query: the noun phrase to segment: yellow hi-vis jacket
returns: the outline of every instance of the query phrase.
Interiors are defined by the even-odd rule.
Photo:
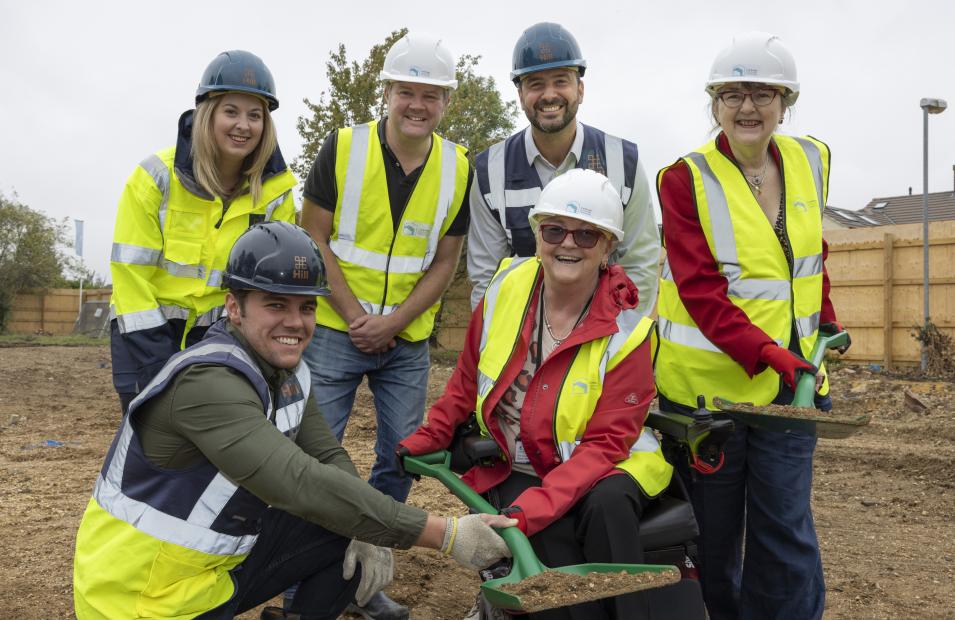
[[[465,148],[433,134],[431,151],[396,229],[393,225],[385,169],[377,128],[378,120],[367,124],[340,129],[338,133],[335,169],[338,195],[329,246],[336,256],[348,286],[368,314],[389,314],[405,301],[434,259],[438,243],[454,220],[465,197],[469,171]],[[433,329],[435,315],[440,306],[440,300],[408,324],[398,336],[409,341],[420,341],[429,337]],[[346,332],[349,326],[324,297],[317,300],[316,324]]]
[[[618,332],[579,344],[571,365],[559,373],[562,378],[553,408],[551,433],[557,454],[562,462],[569,460],[584,434],[603,392],[604,375],[611,371],[649,337],[655,323],[632,308],[620,311],[616,318]],[[532,258],[508,258],[503,260],[484,297],[484,317],[477,373],[477,392],[475,411],[482,412],[477,418],[483,435],[492,436],[485,423],[484,401],[492,391],[519,343],[525,316],[540,275],[540,263]],[[649,497],[654,497],[667,488],[672,475],[672,466],[665,460],[659,443],[651,429],[644,427],[629,456],[615,466],[629,474]],[[535,403],[535,407],[550,410],[550,404]]]
[[[235,241],[251,224],[266,220],[295,221],[295,209],[291,191],[297,181],[287,168],[264,180],[261,198],[254,206],[247,192],[236,197],[225,210],[221,198],[201,197],[193,179],[182,179],[173,162],[185,159],[174,146],[146,158],[129,177],[119,205],[111,255],[112,293],[111,316],[116,319],[120,334],[126,335],[163,326],[169,320],[178,319],[186,321],[182,340],[193,326],[208,326],[220,317],[225,293],[220,287],[228,256]]]
[[[689,170],[701,226],[711,252],[728,283],[728,299],[745,312],[750,321],[783,348],[788,348],[794,323],[803,356],[808,357],[818,335],[823,282],[822,231],[821,221],[828,190],[829,148],[814,138],[777,135],[772,138],[779,150],[785,207],[785,225],[794,260],[790,265],[775,234],[737,165],[717,148],[715,140],[682,158]],[[655,368],[658,392],[675,403],[696,407],[697,395],[704,395],[709,408],[715,396],[762,405],[773,401],[779,390],[779,375],[769,367],[750,379],[745,370],[704,335],[685,308],[667,262],[663,266],[658,303],[659,348]],[[820,393],[828,393],[827,379]],[[666,168],[658,176],[658,185]],[[674,253],[680,248],[667,248]]]

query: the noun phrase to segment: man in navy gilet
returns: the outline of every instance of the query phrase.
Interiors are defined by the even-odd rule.
[[[640,312],[650,314],[656,297],[660,243],[658,229],[652,212],[650,187],[635,144],[576,121],[577,107],[583,102],[586,62],[574,37],[559,24],[539,23],[525,30],[515,46],[511,76],[517,88],[519,99],[530,125],[478,155],[476,161],[476,182],[472,186],[470,196],[471,218],[468,241],[468,272],[473,285],[471,303],[474,308],[480,300],[501,259],[510,256],[533,256],[536,251],[535,239],[526,216],[545,185],[556,176],[572,168],[592,169],[610,178],[622,198],[624,209],[624,239],[611,259],[620,264],[638,287]]]

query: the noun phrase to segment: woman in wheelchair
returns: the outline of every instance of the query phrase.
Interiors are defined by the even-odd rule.
[[[505,259],[471,318],[464,348],[445,392],[429,412],[426,423],[399,444],[399,458],[448,448],[457,428],[474,412],[482,435],[496,441],[498,456],[466,472],[462,479],[517,521],[541,560],[550,567],[590,562],[641,563],[645,557],[640,540],[640,517],[648,503],[668,487],[672,472],[652,431],[643,426],[654,391],[650,349],[651,320],[637,315],[638,290],[619,266],[607,264],[622,236],[623,213],[620,197],[607,178],[593,171],[574,169],[556,178],[545,187],[528,217],[537,239],[537,257]],[[638,593],[529,615],[533,618],[649,618],[648,593]]]

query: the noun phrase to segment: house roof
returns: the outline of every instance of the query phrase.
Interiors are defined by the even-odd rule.
[[[923,221],[923,194],[912,194],[900,196],[874,198],[861,210],[852,210],[826,206],[825,215],[842,226],[853,228],[900,224],[916,223]],[[930,221],[955,220],[955,193],[948,191],[928,194],[928,212]]]

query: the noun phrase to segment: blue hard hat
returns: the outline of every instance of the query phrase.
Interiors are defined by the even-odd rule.
[[[275,84],[271,73],[263,61],[257,55],[241,50],[233,50],[220,53],[205,69],[196,92],[196,101],[197,105],[213,93],[240,92],[255,95],[267,101],[269,110],[273,111],[280,106],[275,94]]]
[[[534,25],[524,31],[514,46],[511,77],[515,84],[519,84],[521,77],[529,73],[548,69],[564,67],[576,67],[580,76],[584,75],[587,64],[581,53],[578,43],[571,33],[557,23],[542,22]]]
[[[293,224],[282,221],[269,221],[253,225],[237,239],[231,250],[222,282],[222,288],[234,290],[252,289],[287,295],[326,296],[330,293],[323,259],[317,246],[306,230]]]

